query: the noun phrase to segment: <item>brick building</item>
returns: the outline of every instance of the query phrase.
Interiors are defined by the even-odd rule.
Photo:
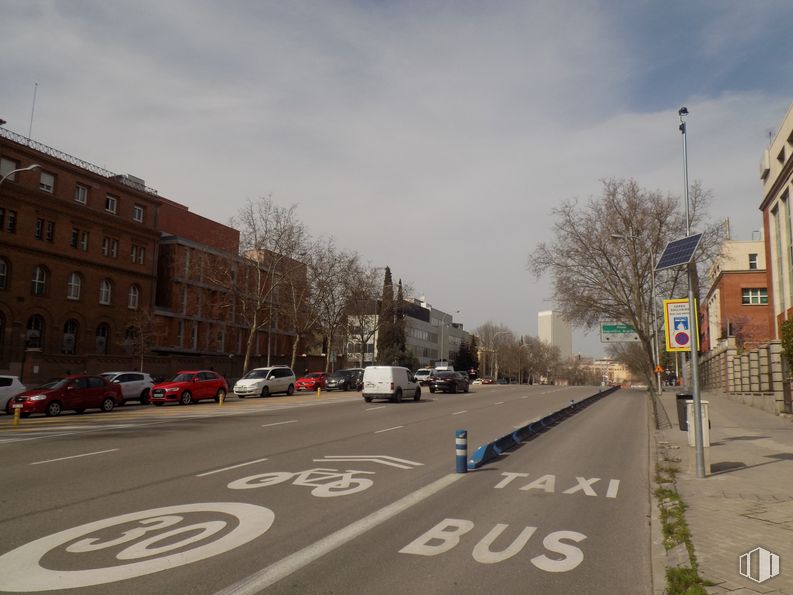
[[[164,375],[178,368],[211,366],[230,375],[241,372],[240,355],[245,350],[246,325],[230,296],[233,285],[250,279],[251,262],[239,256],[239,231],[188,211],[188,207],[158,195],[137,177],[116,174],[0,128],[0,180],[0,232],[0,371],[23,375],[28,383],[63,374],[67,369],[99,372],[109,368],[139,368],[145,355],[147,370]],[[293,334],[278,328],[278,316],[266,317],[256,335],[253,364],[289,362]],[[207,271],[220,269],[234,274],[224,282]],[[278,304],[272,304],[268,311],[279,312]]]

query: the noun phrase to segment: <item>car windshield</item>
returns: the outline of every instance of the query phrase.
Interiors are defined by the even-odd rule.
[[[330,381],[330,379],[341,380],[345,378],[345,374],[342,372],[337,372],[331,374],[327,377]]]
[[[432,373],[428,370],[418,370],[417,372],[416,370],[415,376],[427,376],[431,374]]]
[[[66,379],[51,379],[46,383],[39,386],[38,389],[52,389],[61,387],[66,383]]]
[[[322,373],[311,373],[307,375],[304,377],[310,379],[316,378],[320,378],[322,377]]]
[[[113,373],[102,373],[104,374],[100,374],[101,377],[106,379],[106,380],[110,381],[117,375]]]
[[[266,378],[269,370],[262,370],[254,369],[244,376],[244,379],[257,379]]]
[[[171,382],[182,382],[191,381],[194,377],[195,375],[191,373],[181,373],[176,375],[176,376],[172,378]]]
[[[455,373],[446,371],[447,372],[439,372],[438,371],[437,376],[441,378],[450,378],[455,376]]]

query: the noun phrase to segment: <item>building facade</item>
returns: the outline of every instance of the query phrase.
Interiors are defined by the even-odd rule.
[[[561,359],[566,360],[571,358],[573,353],[572,348],[572,327],[559,313],[548,309],[548,311],[542,311],[538,313],[538,338],[545,343],[557,347],[560,352]]]

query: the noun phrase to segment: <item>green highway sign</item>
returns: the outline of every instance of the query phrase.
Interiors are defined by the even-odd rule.
[[[600,327],[601,342],[632,342],[639,341],[639,338],[634,327],[630,324],[617,322],[602,322]]]

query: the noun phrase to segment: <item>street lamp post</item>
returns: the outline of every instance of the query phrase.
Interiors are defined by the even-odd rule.
[[[703,434],[703,423],[699,382],[698,359],[698,338],[697,333],[692,333],[690,353],[691,361],[691,377],[694,412],[694,421],[696,453],[696,470],[698,478],[705,478],[705,472]],[[689,194],[687,156],[687,146],[686,123],[684,119],[689,113],[686,107],[681,107],[678,112],[680,124],[679,129],[682,136],[683,158],[684,192],[686,223],[686,237],[691,236],[691,225],[689,211]],[[694,278],[696,265],[693,258],[688,264],[688,284],[689,318],[696,330],[696,305],[694,299]]]
[[[13,175],[19,172],[28,171],[36,169],[42,167],[37,164],[33,164],[24,168],[16,169],[11,171],[0,179],[0,186],[8,178]]]

